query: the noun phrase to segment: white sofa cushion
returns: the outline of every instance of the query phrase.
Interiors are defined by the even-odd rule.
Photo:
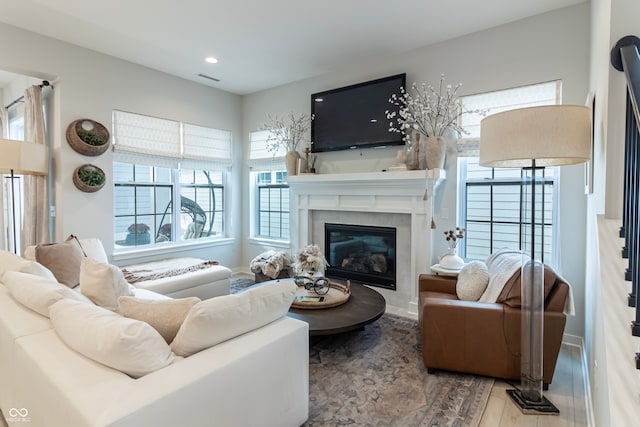
[[[284,316],[287,312],[295,296],[297,287],[293,281],[285,281],[253,288],[241,293],[217,297],[194,304],[170,346],[178,356],[188,356],[209,347],[260,327]]]
[[[147,323],[159,332],[164,339],[168,343],[172,342],[192,306],[201,301],[198,297],[192,297],[177,299],[155,300],[143,299],[127,296],[122,296],[118,298],[118,310],[121,315],[126,317],[143,321]]]
[[[167,366],[175,361],[176,357],[160,334],[150,326],[144,322],[133,319],[126,318],[103,308],[68,299],[64,299],[57,302],[50,307],[50,317],[56,332],[67,345],[85,356],[105,365],[137,378]]]
[[[30,274],[12,271],[7,271],[4,276],[4,283],[12,296],[20,303],[32,310],[44,316],[49,317],[49,307],[59,300],[67,298],[90,304],[93,304],[88,298],[78,292],[58,283],[57,281]]]
[[[118,297],[123,296],[134,296],[133,288],[126,281],[121,270],[116,266],[99,262],[90,257],[86,257],[81,260],[80,277],[80,291],[97,305],[114,311],[118,309]]]
[[[7,251],[2,250],[0,253],[0,279],[2,279],[3,274],[7,271],[15,271],[37,275],[49,279],[55,280],[55,277],[51,271],[39,263],[26,259]]]

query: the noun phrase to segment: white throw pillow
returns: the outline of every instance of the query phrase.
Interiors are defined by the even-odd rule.
[[[489,274],[488,269],[485,263],[481,261],[471,261],[464,266],[458,275],[456,286],[456,294],[460,300],[469,301],[478,301],[484,292],[489,282]]]
[[[191,297],[176,299],[151,300],[127,296],[120,296],[118,300],[119,313],[123,316],[134,319],[146,322],[160,333],[167,343],[172,342],[192,306],[201,301],[198,297]]]
[[[114,311],[118,309],[118,297],[123,296],[132,296],[134,295],[122,272],[119,267],[112,265],[98,262],[92,258],[86,257],[82,259],[80,271],[80,291],[97,305],[108,309]]]
[[[55,281],[31,274],[11,271],[5,273],[4,278],[4,282],[11,295],[21,304],[42,315],[48,317],[50,306],[62,299],[67,298],[93,305],[89,299],[78,292],[67,287]]]
[[[48,279],[55,280],[55,277],[51,271],[44,266],[34,261],[28,260],[10,252],[2,250],[0,250],[0,280],[2,277],[3,273],[7,271],[15,271],[37,275]]]
[[[168,345],[156,330],[144,322],[124,317],[112,312],[94,305],[84,304],[73,300],[65,299],[53,304],[50,309],[50,318],[57,333],[62,340],[74,350],[93,360],[137,378],[167,366],[174,362],[176,358]]]
[[[98,262],[105,263],[109,263],[108,257],[105,250],[103,245],[100,239],[96,238],[87,238],[83,239],[79,239],[80,246],[84,252],[85,256],[92,258]]]
[[[287,312],[295,296],[297,287],[293,281],[285,281],[253,288],[241,293],[216,297],[198,303],[191,308],[171,345],[174,352],[180,356],[187,356],[272,322],[284,316]]]

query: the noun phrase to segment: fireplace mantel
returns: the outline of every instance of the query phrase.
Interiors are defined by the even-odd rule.
[[[307,244],[316,243],[322,246],[323,242],[312,242],[312,214],[319,211],[338,212],[342,215],[352,215],[355,223],[359,223],[358,214],[371,215],[390,215],[388,221],[392,222],[393,215],[407,215],[411,222],[406,231],[406,239],[408,259],[404,268],[403,280],[398,282],[396,291],[380,290],[390,307],[401,314],[417,315],[417,278],[419,274],[428,272],[431,242],[431,238],[429,201],[424,201],[425,189],[432,196],[438,183],[445,179],[445,171],[440,169],[426,171],[422,170],[414,171],[347,173],[291,176],[287,178],[290,187],[291,237],[291,248],[294,253]]]

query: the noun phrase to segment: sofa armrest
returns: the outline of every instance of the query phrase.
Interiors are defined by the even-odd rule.
[[[457,277],[453,276],[445,276],[426,274],[419,274],[419,292],[423,292],[428,291],[435,292],[452,294],[456,295],[456,287]]]

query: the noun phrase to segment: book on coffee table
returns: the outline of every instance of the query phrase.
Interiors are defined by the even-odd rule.
[[[296,301],[301,302],[323,302],[325,298],[324,296],[307,296],[304,295],[300,296],[296,296]]]

